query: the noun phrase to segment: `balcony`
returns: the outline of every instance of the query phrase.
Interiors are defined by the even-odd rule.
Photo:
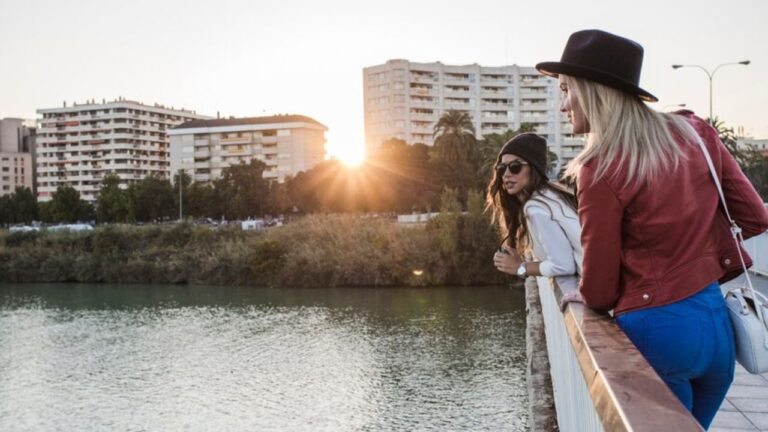
[[[426,83],[434,83],[438,82],[438,76],[437,72],[420,73],[416,73],[411,70],[410,79],[411,82]]]
[[[409,95],[418,96],[437,97],[438,93],[436,89],[418,88],[410,88],[409,91]]]
[[[438,106],[437,102],[433,101],[431,101],[415,100],[411,99],[408,104],[410,107],[421,108],[425,108],[436,109]]]
[[[548,102],[544,100],[540,102],[534,102],[530,100],[524,99],[520,101],[520,106],[521,110],[532,111],[545,111],[550,109]]]
[[[481,75],[480,84],[483,85],[507,86],[511,85],[515,82],[511,77],[509,78],[495,77],[497,78],[488,77],[484,75]]]
[[[550,93],[548,91],[544,90],[520,89],[520,98],[527,98],[546,99]]]
[[[432,121],[437,121],[438,117],[436,113],[429,114],[421,113],[410,113],[409,117],[411,120]]]
[[[248,144],[252,142],[252,137],[250,136],[245,136],[241,137],[236,137],[220,138],[220,144],[224,145],[235,144]]]
[[[498,97],[505,97],[510,96],[514,93],[508,88],[504,88],[500,87],[492,88],[483,87],[481,90],[481,96]]]
[[[520,85],[522,88],[541,87],[547,87],[551,85],[551,81],[549,81],[546,77],[540,76],[535,78],[522,78],[520,81]]]

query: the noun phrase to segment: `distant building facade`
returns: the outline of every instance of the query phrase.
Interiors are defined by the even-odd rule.
[[[171,145],[171,172],[176,173],[181,168],[195,181],[211,181],[220,178],[224,168],[240,164],[249,164],[254,158],[266,163],[264,178],[282,181],[288,176],[310,169],[323,160],[325,151],[325,132],[329,129],[321,123],[309,117],[298,115],[279,115],[279,116],[201,120],[191,121],[176,127],[169,132]]]
[[[115,101],[98,103],[92,101],[67,107],[41,109],[37,111],[42,117],[39,121],[36,152],[37,190],[38,201],[48,201],[59,186],[66,185],[75,188],[84,200],[93,202],[97,197],[103,177],[112,172],[119,176],[121,189],[150,175],[168,179],[170,171],[170,144],[168,134],[170,128],[191,120],[207,118],[189,110],[169,108],[158,104],[150,105],[121,99]]]
[[[34,192],[34,165],[35,129],[32,122],[18,118],[0,119],[0,196],[12,194],[17,187],[25,187]]]
[[[552,151],[557,154],[560,166],[575,157],[584,147],[584,138],[573,136],[571,126],[559,110],[561,93],[556,79],[542,75],[534,67],[511,66],[489,67],[477,65],[447,65],[440,63],[417,63],[404,60],[389,60],[384,64],[363,68],[366,143],[370,151],[389,138],[399,138],[410,144],[419,143],[433,145],[433,129],[442,114],[448,110],[462,111],[471,114],[478,140],[485,134],[499,133],[518,128],[524,123],[532,124],[536,132],[546,138]]]
[[[761,153],[764,157],[768,157],[768,139],[757,139],[749,137],[742,137],[737,139],[737,146],[744,147],[749,147],[753,148]]]

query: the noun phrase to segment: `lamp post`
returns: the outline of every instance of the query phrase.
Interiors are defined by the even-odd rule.
[[[709,116],[710,122],[714,121],[713,115],[712,100],[712,86],[713,78],[715,74],[721,67],[729,65],[745,65],[745,66],[750,64],[750,60],[745,60],[745,61],[729,63],[724,63],[717,66],[711,73],[706,69],[699,65],[684,65],[676,64],[672,65],[672,69],[676,69],[684,67],[693,67],[698,68],[704,71],[707,75],[709,79]]]
[[[183,173],[184,173],[183,169],[179,169],[178,175],[179,197],[179,222],[180,224],[183,220],[183,202],[182,204],[183,198],[182,192],[183,184]]]

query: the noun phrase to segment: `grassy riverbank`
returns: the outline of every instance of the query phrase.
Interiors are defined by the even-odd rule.
[[[197,284],[293,287],[463,285],[499,284],[510,279],[494,269],[491,256],[497,245],[497,234],[479,211],[463,215],[447,212],[421,226],[402,226],[388,220],[347,215],[313,215],[283,226],[259,232],[228,228],[213,229],[185,224],[170,226],[143,226],[115,225],[99,227],[89,232],[0,233],[0,282],[80,282]]]

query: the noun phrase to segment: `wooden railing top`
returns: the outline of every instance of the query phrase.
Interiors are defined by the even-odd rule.
[[[608,314],[600,314],[579,303],[570,303],[563,313],[565,325],[596,410],[606,431],[668,431],[683,432],[704,430],[655,372],[646,360]],[[558,304],[564,292],[578,289],[578,277],[559,277],[551,281]]]

